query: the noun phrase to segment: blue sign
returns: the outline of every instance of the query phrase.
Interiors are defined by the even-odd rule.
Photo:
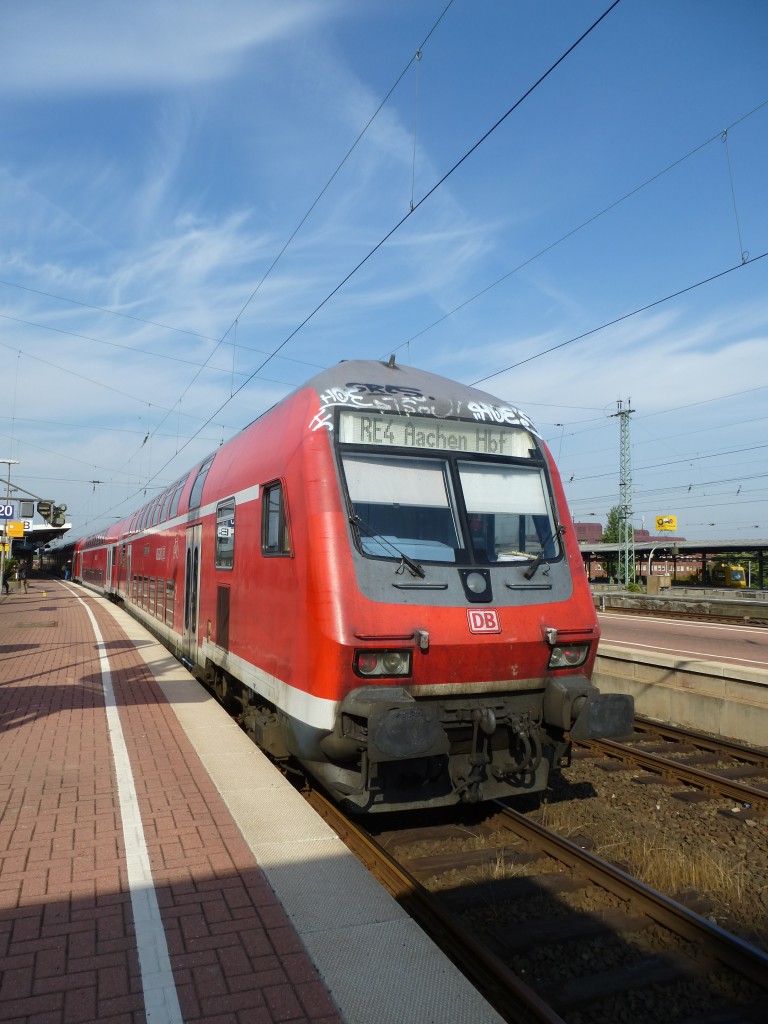
[[[0,518],[11,519],[15,518],[15,509],[14,505],[9,503],[10,504],[0,504]]]

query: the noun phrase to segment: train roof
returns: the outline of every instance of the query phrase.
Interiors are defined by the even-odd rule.
[[[343,361],[311,378],[293,394],[309,389],[316,391],[320,399],[321,412],[338,406],[389,413],[496,423],[522,427],[537,435],[538,431],[528,417],[509,402],[476,388],[424,370],[399,364],[392,357],[389,361],[365,360]],[[279,405],[291,399],[290,394]]]

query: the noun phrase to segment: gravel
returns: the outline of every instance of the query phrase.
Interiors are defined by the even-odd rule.
[[[621,867],[663,893],[689,905],[720,926],[768,951],[768,818],[722,797],[690,802],[691,791],[678,783],[642,784],[636,780],[648,777],[641,769],[604,770],[608,762],[579,757],[555,780],[550,797],[531,816]]]

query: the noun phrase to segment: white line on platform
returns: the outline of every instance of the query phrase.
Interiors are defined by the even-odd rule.
[[[128,879],[140,966],[147,1024],[183,1024],[161,916],[154,884],[133,775],[113,689],[110,664],[103,638],[91,609],[83,599],[78,597],[89,617],[97,642],[110,741],[114,760],[126,854]]]

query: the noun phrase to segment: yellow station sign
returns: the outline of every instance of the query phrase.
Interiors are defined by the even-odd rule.
[[[6,521],[4,522],[0,522],[0,533],[4,533],[9,537],[24,537],[24,521]]]
[[[656,531],[677,531],[677,521],[676,516],[668,516],[656,516],[655,521]]]

